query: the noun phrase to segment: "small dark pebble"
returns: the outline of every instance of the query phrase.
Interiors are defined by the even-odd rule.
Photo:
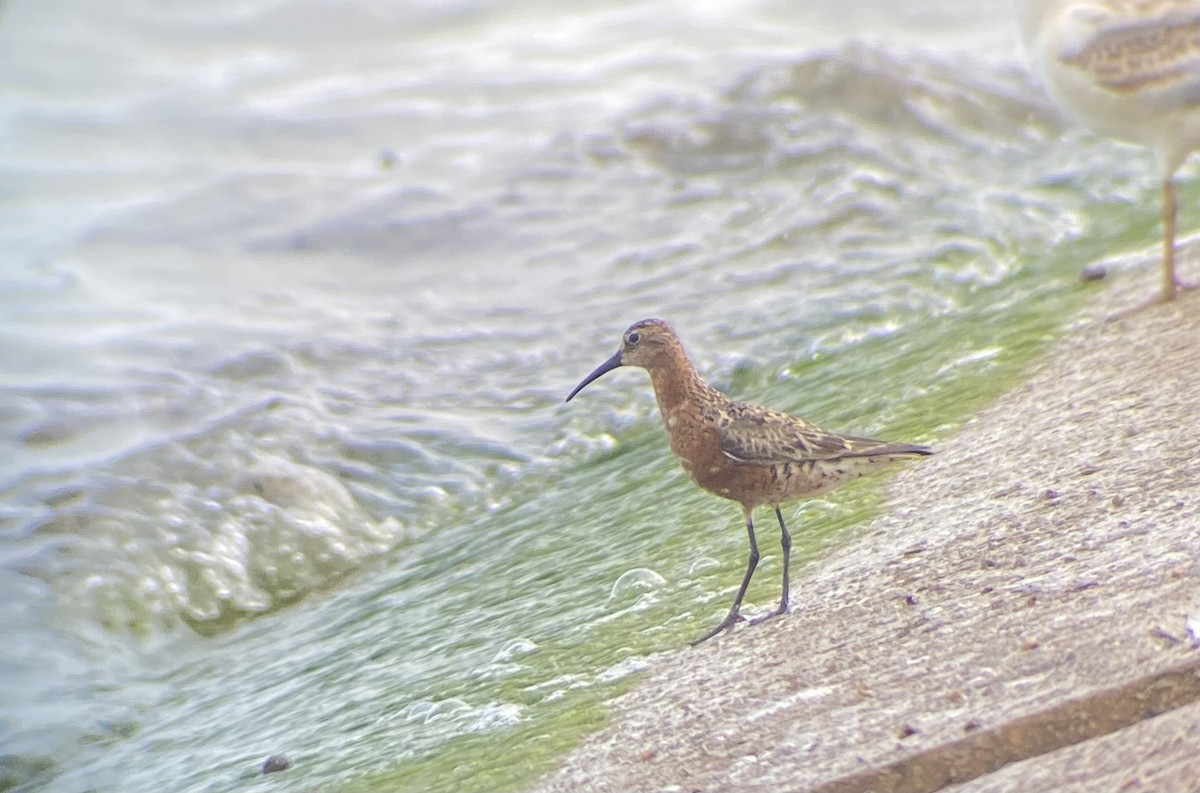
[[[964,732],[971,732],[977,730],[982,726],[980,722],[976,720],[970,720],[965,724],[963,728]]]
[[[273,755],[267,758],[262,765],[261,772],[263,775],[285,770],[291,767],[291,763],[285,755]]]
[[[912,736],[918,733],[918,730],[910,725],[906,724],[902,726],[902,727],[899,733],[899,738],[904,739]]]
[[[1081,280],[1086,282],[1091,281],[1103,280],[1107,275],[1107,269],[1104,264],[1094,263],[1084,266],[1080,273]]]

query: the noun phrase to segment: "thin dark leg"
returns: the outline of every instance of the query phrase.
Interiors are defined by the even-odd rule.
[[[781,543],[783,555],[783,571],[782,594],[780,605],[775,615],[787,613],[789,605],[789,571],[792,540],[784,521],[780,508],[776,506],[775,512],[781,529]]]
[[[719,625],[709,632],[692,642],[693,647],[733,627],[741,618],[739,612],[741,604],[759,560],[759,552],[757,547],[752,518],[751,510],[744,508],[746,519],[746,525],[749,539],[750,551],[747,569],[734,602],[728,614]]]
[[[781,530],[781,544],[783,552],[783,580],[782,593],[779,607],[768,615],[752,620],[753,625],[771,618],[788,612],[790,585],[789,573],[790,569],[790,555],[792,542],[780,509],[777,505],[775,511]]]

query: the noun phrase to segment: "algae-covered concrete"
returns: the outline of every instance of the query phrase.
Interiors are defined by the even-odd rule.
[[[565,760],[563,768],[540,781],[538,790],[884,790],[1131,789],[1195,789],[1200,779],[1200,674],[1200,655],[1188,633],[1188,616],[1200,613],[1200,292],[1112,321],[1104,317],[1149,295],[1156,282],[1144,267],[1106,286],[1093,307],[1036,366],[1028,382],[1006,395],[938,447],[939,455],[908,466],[892,480],[889,514],[809,568],[793,587],[792,614],[662,658],[634,691],[615,702],[612,724]]]

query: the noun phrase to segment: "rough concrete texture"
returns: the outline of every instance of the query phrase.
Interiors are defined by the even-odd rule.
[[[614,702],[613,722],[537,784],[540,791],[718,790],[931,791],[957,784],[961,790],[1197,789],[1200,779],[1200,657],[1187,631],[1188,615],[1200,615],[1200,291],[1119,319],[1105,317],[1142,299],[1157,287],[1157,268],[1121,274],[1102,289],[1094,306],[1036,366],[1028,382],[1003,397],[938,447],[938,456],[909,465],[892,480],[889,514],[806,570],[793,587],[793,613],[663,657],[634,691]]]

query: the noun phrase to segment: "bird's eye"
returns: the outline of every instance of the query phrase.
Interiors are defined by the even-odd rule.
[[[639,343],[640,339],[640,333],[634,332],[629,334],[627,340],[630,345],[635,345]]]

